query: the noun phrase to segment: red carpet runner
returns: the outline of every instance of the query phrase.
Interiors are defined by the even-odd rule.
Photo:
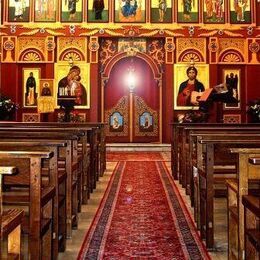
[[[122,161],[162,161],[163,159],[160,153],[158,152],[118,152],[109,152],[111,153],[107,153],[107,161],[117,161],[115,162]]]
[[[182,259],[210,259],[205,249],[199,239],[186,208],[174,183],[163,161],[122,161],[118,163],[103,199],[100,207],[79,253],[78,259],[114,259],[152,259],[167,260],[173,259],[177,260]]]

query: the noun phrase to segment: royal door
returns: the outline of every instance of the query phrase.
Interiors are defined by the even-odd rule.
[[[156,75],[149,63],[142,57],[134,56],[136,57],[124,57],[118,60],[111,69],[106,82],[103,87],[104,102],[103,119],[106,124],[106,130],[107,142],[161,142],[161,81]]]

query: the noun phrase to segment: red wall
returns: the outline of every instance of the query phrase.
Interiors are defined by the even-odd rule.
[[[162,90],[163,94],[162,107],[162,118],[163,130],[162,128],[163,133],[162,134],[163,138],[163,142],[170,142],[171,138],[171,128],[170,123],[173,122],[174,115],[173,110],[173,66],[169,64],[165,65],[165,72],[163,75],[163,83]]]
[[[259,0],[256,0],[256,25],[259,26],[260,26],[260,2],[257,1]]]
[[[99,71],[98,64],[93,64],[92,63],[90,71],[91,69],[90,84],[90,90],[91,94],[90,99],[90,110],[85,110],[87,117],[86,117],[88,121],[96,122],[98,121],[100,122],[101,121],[101,117],[100,104],[101,103],[100,96],[100,90],[99,86],[101,86],[100,79],[98,76],[99,75]]]
[[[246,93],[246,100],[247,102],[254,99],[259,98],[260,98],[260,65],[253,65],[249,66],[246,66],[245,69],[245,80],[247,84],[246,87],[247,92]]]
[[[1,93],[8,96],[12,99],[16,101],[18,101],[18,93],[19,85],[18,87],[19,82],[18,73],[18,68],[17,64],[1,64]]]

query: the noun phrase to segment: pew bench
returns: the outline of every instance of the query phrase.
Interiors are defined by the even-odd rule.
[[[260,196],[260,160],[255,160],[251,158],[260,158],[260,148],[231,148],[230,151],[238,156],[239,160],[239,172],[236,182],[232,181],[227,181],[228,193],[228,254],[231,259],[243,259],[245,256],[245,228],[244,224],[245,218],[245,214],[242,199],[244,195],[253,194]],[[253,188],[251,188],[250,181],[253,182]]]
[[[58,122],[60,123],[54,122],[31,122],[27,123],[21,122],[11,122],[13,123],[5,122],[0,122],[0,127],[10,127],[14,128],[19,127],[35,127],[39,128],[48,127],[57,128],[72,129],[72,128],[81,130],[85,131],[85,130],[90,128],[96,131],[98,144],[99,170],[99,175],[102,177],[106,168],[106,148],[105,127],[105,123],[99,122],[90,122],[78,123]]]
[[[50,165],[46,164],[46,160],[42,166],[42,175],[49,183],[55,187],[54,207],[53,212],[53,255],[55,260],[58,255],[58,251],[63,252],[66,247],[66,180],[67,176],[65,168],[58,168],[59,151],[67,146],[66,142],[57,140],[23,140],[9,141],[5,139],[0,139],[0,149],[3,148],[15,149],[19,147],[19,149],[24,148],[25,150],[28,148],[36,148],[40,147],[48,150],[53,153],[52,164]]]
[[[233,138],[239,138],[243,136],[246,139],[253,139],[259,136],[259,132],[249,131],[248,133],[245,129],[244,131],[238,130],[231,131],[222,130],[215,132],[212,128],[210,131],[206,130],[200,131],[192,131],[189,136],[189,147],[186,152],[185,160],[183,164],[186,165],[186,172],[183,174],[186,174],[186,193],[190,195],[191,201],[191,205],[194,206],[194,200],[193,173],[193,167],[200,163],[201,165],[203,158],[203,150],[197,151],[198,144],[197,143],[198,139],[207,138],[208,140],[213,139],[220,138],[224,139],[230,137],[228,136],[233,136]],[[231,170],[235,167],[233,165],[231,169],[226,168],[229,163],[230,165],[230,154],[227,158],[224,152],[222,155],[221,145],[214,148],[220,150],[216,152],[214,163],[215,163],[214,168],[215,172],[221,172],[219,173]],[[232,158],[233,163],[235,158]],[[225,167],[221,166],[225,165]]]
[[[22,210],[14,208],[3,212],[2,207],[2,175],[11,175],[17,173],[17,167],[0,167],[0,204],[1,202],[0,208],[0,251],[0,259],[21,259],[21,228],[22,220],[24,213]],[[7,241],[7,246],[5,251],[3,244],[1,245],[5,238]]]
[[[29,216],[28,221],[23,222],[22,228],[25,229],[28,222],[29,242],[29,251],[30,259],[51,259],[52,255],[52,230],[53,208],[53,202],[55,194],[55,187],[50,185],[46,186],[42,186],[42,165],[44,160],[51,160],[53,153],[45,149],[20,150],[16,148],[15,150],[5,149],[0,149],[0,165],[10,166],[15,165],[19,172],[13,176],[5,176],[3,182],[5,190],[3,194],[3,203],[11,205],[25,205],[29,207]]]
[[[193,180],[199,182],[193,186],[197,186],[197,193],[194,193],[196,208],[198,216],[198,223],[201,235],[201,237],[206,239],[206,245],[209,249],[214,247],[214,198],[215,194],[214,185],[214,177],[220,173],[223,175],[220,179],[222,182],[231,176],[232,178],[236,177],[238,173],[236,165],[237,160],[235,156],[229,153],[229,148],[236,147],[260,147],[260,136],[248,135],[248,134],[237,136],[237,134],[231,134],[224,136],[216,136],[211,138],[199,136],[197,142],[197,159],[198,157],[197,167],[199,175]],[[223,159],[223,166],[231,168],[226,171],[223,168],[216,171],[215,166],[216,168],[215,160],[220,153],[220,159],[219,164],[221,165]],[[217,147],[221,147],[218,152]]]
[[[243,195],[242,198],[242,202],[244,207],[245,217],[244,221],[245,235],[244,239],[245,241],[245,259],[259,259],[260,257],[260,226],[259,228],[260,220],[260,197],[253,196],[249,195]]]
[[[182,185],[182,178],[181,171],[182,171],[183,151],[185,150],[184,146],[190,131],[196,129],[200,130],[206,128],[210,128],[214,127],[215,128],[224,127],[228,126],[228,125],[216,123],[180,123],[176,122],[171,124],[172,128],[171,143],[171,164],[172,174],[174,178],[174,179],[179,180]]]
[[[55,123],[51,122],[31,123],[15,122],[10,123],[0,123],[0,131],[4,131],[4,129],[8,128],[19,131],[19,129],[26,128],[31,132],[33,131],[37,131],[37,129],[48,129],[48,131],[51,129],[56,130],[60,129],[60,131],[73,131],[84,132],[85,135],[88,135],[88,139],[87,144],[90,143],[90,147],[90,153],[84,153],[84,149],[89,151],[89,149],[83,148],[83,156],[85,156],[83,162],[83,174],[79,178],[79,183],[83,182],[81,186],[80,184],[78,189],[79,211],[80,209],[81,203],[87,203],[87,199],[90,197],[90,193],[94,190],[96,186],[96,182],[100,176],[102,176],[106,168],[106,149],[105,138],[104,123],[95,122],[79,123]],[[92,131],[91,135],[86,133]],[[79,159],[79,163],[81,162]]]
[[[81,202],[78,197],[80,180],[82,173],[82,168],[79,168],[78,155],[77,149],[79,138],[80,133],[78,129],[74,130],[62,128],[63,129],[57,128],[34,128],[32,129],[27,127],[15,128],[13,127],[8,130],[7,128],[0,128],[0,137],[5,139],[30,140],[41,140],[48,141],[53,140],[66,141],[66,147],[62,147],[59,151],[58,168],[66,170],[67,177],[66,190],[66,222],[66,230],[67,238],[71,238],[72,234],[72,228],[77,228],[78,218],[78,212]]]
[[[255,145],[255,139],[259,137],[255,134],[245,132],[225,133],[227,132],[220,133],[216,133],[212,132],[192,133],[190,135],[190,142],[189,157],[185,164],[189,165],[188,170],[188,175],[187,179],[190,179],[190,193],[191,205],[194,206],[194,214],[195,220],[200,230],[200,207],[199,176],[202,181],[209,177],[205,174],[211,169],[210,177],[214,173],[212,180],[214,184],[214,196],[218,197],[222,197],[227,195],[224,179],[229,178],[235,178],[237,173],[236,168],[236,158],[234,155],[230,155],[225,147],[228,143],[233,147],[238,145],[239,146],[241,142]],[[211,164],[206,162],[211,160]],[[205,183],[203,187],[207,187]]]
[[[259,124],[236,124],[232,125],[228,124],[208,123],[196,123],[192,124],[180,124],[174,127],[175,132],[176,131],[175,135],[173,132],[173,138],[171,148],[173,158],[172,159],[172,165],[173,175],[175,179],[179,179],[180,184],[186,188],[189,183],[185,184],[190,180],[186,178],[186,164],[182,163],[187,161],[186,154],[188,154],[189,144],[189,139],[191,134],[202,133],[217,133],[224,132],[228,133],[241,132],[245,130],[248,132],[252,132],[259,133],[260,128]]]
[[[258,130],[254,127],[249,129],[245,128],[231,127],[217,128],[211,128],[207,127],[206,129],[198,129],[194,130],[187,127],[186,130],[185,139],[183,147],[184,147],[182,153],[183,153],[182,158],[182,165],[180,173],[180,182],[182,179],[182,185],[186,190],[186,194],[191,195],[191,204],[193,205],[194,201],[193,200],[193,184],[192,167],[196,161],[197,136],[201,136],[211,138],[223,136],[224,137],[229,135],[233,135],[239,137],[244,135],[251,136],[248,138],[253,138],[258,135],[259,136],[260,126]],[[194,161],[195,158],[195,162]]]
[[[1,132],[10,127],[10,131],[18,131],[20,132],[26,130],[31,132],[44,131],[44,130],[48,131],[73,132],[79,136],[78,144],[81,146],[78,146],[79,155],[78,156],[78,168],[82,169],[79,175],[78,180],[79,184],[78,189],[79,213],[82,202],[83,203],[87,204],[87,200],[90,196],[90,192],[92,192],[95,187],[99,176],[102,176],[105,168],[105,145],[104,128],[104,124],[98,123],[86,123],[82,124],[62,123],[34,123],[26,124],[18,122],[16,123],[4,123],[0,124],[0,130]],[[90,153],[88,152],[90,146]],[[82,146],[82,142],[84,145]]]

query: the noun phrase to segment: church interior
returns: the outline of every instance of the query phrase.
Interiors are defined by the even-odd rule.
[[[260,0],[1,0],[0,5],[0,234],[0,259],[215,259],[260,259],[260,18]]]

